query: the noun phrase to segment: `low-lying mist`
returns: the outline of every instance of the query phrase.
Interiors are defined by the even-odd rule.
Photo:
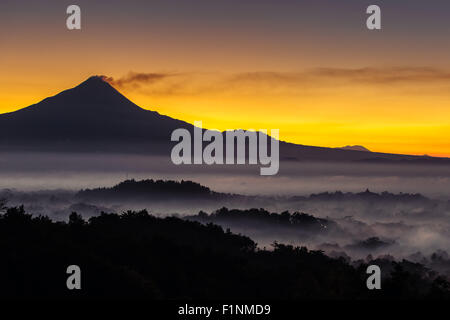
[[[204,223],[216,223],[233,232],[247,235],[258,243],[260,247],[270,247],[275,241],[324,251],[329,255],[355,260],[381,256],[418,262],[445,275],[450,276],[450,175],[450,167],[442,165],[418,165],[351,163],[319,163],[281,162],[279,175],[267,177],[260,176],[258,166],[175,166],[166,158],[140,155],[32,154],[0,154],[0,199],[7,199],[7,206],[24,205],[27,212],[37,215],[47,215],[56,220],[66,220],[70,212],[77,212],[87,218],[106,212],[120,213],[129,210],[147,209],[152,214],[159,216],[175,215]],[[194,194],[184,184],[166,192],[157,191],[151,183],[144,186],[131,182],[131,192],[111,187],[127,179],[191,180],[207,187]],[[107,187],[97,192],[78,192],[82,190]],[[236,211],[219,211],[222,206]]]
[[[386,191],[395,192],[420,193],[430,197],[448,199],[450,195],[450,165],[400,164],[391,163],[325,162],[317,163],[281,161],[279,174],[272,176],[259,176],[259,165],[173,165],[169,157],[161,157],[144,155],[100,154],[23,153],[0,153],[0,188],[8,188],[22,190],[65,189],[72,190],[113,185],[127,179],[133,178],[137,180],[151,178],[196,181],[219,192],[232,192],[250,195],[302,195],[335,190],[357,192],[368,188],[373,191],[380,192]]]

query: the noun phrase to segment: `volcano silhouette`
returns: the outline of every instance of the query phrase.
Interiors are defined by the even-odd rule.
[[[172,131],[177,128],[185,128],[192,131],[193,126],[185,122],[161,115],[156,112],[143,109],[133,103],[115,89],[100,76],[93,76],[77,86],[45,99],[38,103],[12,113],[0,115],[0,142],[2,146],[11,149],[50,149],[54,150],[69,149],[92,151],[112,150],[120,152],[130,150],[139,151],[143,147],[148,151],[159,153],[165,151]]]
[[[164,155],[170,156],[170,150],[175,143],[170,140],[172,131],[178,128],[185,128],[192,133],[194,126],[186,122],[162,115],[157,112],[143,109],[129,100],[104,80],[102,76],[93,76],[77,86],[45,99],[38,103],[14,112],[0,115],[0,151],[32,151],[142,153]],[[299,145],[280,141],[280,159],[290,161],[371,161],[376,162],[405,160],[409,162],[423,161],[430,162],[436,160],[448,162],[448,158],[438,158],[400,155]],[[197,120],[201,120],[200,114]]]

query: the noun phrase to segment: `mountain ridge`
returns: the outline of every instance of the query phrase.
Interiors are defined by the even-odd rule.
[[[78,85],[34,104],[16,111],[0,115],[0,148],[5,151],[38,151],[77,152],[104,152],[160,154],[169,156],[174,143],[169,140],[174,129],[183,128],[193,132],[194,126],[184,121],[172,118],[154,111],[144,109],[132,102],[106,81],[102,75],[90,77]],[[450,159],[370,152],[362,150],[347,150],[332,148],[309,146],[280,141],[280,159],[286,161],[370,161],[381,162],[386,161],[443,162],[450,161]]]

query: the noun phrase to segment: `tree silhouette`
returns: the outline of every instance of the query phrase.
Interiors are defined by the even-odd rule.
[[[71,214],[68,222],[55,222],[44,216],[35,217],[26,213],[23,207],[7,208],[0,218],[0,255],[2,259],[0,266],[0,296],[10,298],[56,298],[85,299],[108,298],[171,299],[343,299],[422,298],[450,299],[449,284],[445,278],[427,277],[428,271],[423,266],[407,262],[375,261],[394,270],[391,276],[383,280],[383,292],[369,292],[365,285],[365,263],[356,268],[342,259],[334,259],[324,255],[322,251],[311,251],[306,248],[274,243],[272,250],[260,250],[250,238],[225,231],[219,226],[211,223],[203,224],[174,217],[158,218],[151,215],[146,211],[128,211],[121,214],[103,213],[86,221],[76,212]],[[66,288],[66,267],[73,264],[81,266],[83,291],[71,291]]]

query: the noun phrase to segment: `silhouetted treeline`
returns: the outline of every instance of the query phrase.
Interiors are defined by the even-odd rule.
[[[349,192],[335,191],[337,192],[325,192],[316,194],[312,194],[308,197],[296,196],[291,198],[291,200],[309,200],[332,201],[356,201],[354,200],[393,202],[428,202],[431,200],[426,197],[420,194],[401,193],[397,194],[391,193],[386,191],[379,193],[372,192],[367,188],[366,191],[357,193]]]
[[[12,298],[21,297],[91,298],[110,297],[157,299],[193,299],[197,298],[216,299],[266,298],[281,299],[320,298],[349,299],[382,298],[449,298],[448,283],[441,278],[424,277],[422,273],[415,270],[405,269],[403,263],[383,261],[394,269],[392,275],[383,280],[383,289],[375,292],[366,289],[366,265],[362,264],[356,269],[341,259],[332,259],[319,252],[275,243],[273,250],[258,250],[255,243],[248,237],[232,234],[213,224],[206,225],[173,217],[161,219],[150,215],[145,211],[124,213],[120,215],[103,213],[86,221],[76,213],[72,213],[68,222],[54,222],[46,217],[33,217],[25,212],[23,207],[8,208],[0,217],[0,296]],[[66,268],[70,265],[79,265],[82,271],[82,290],[69,291],[66,287]],[[417,264],[416,269],[424,271],[423,267]]]
[[[415,194],[403,193],[395,194],[388,192],[375,193],[368,190],[358,193],[335,191],[337,192],[325,192],[308,196],[276,197],[248,196],[216,192],[207,187],[195,182],[187,180],[176,181],[172,180],[157,180],[149,179],[137,181],[133,179],[129,179],[109,188],[100,188],[80,190],[75,197],[82,200],[108,200],[120,198],[123,199],[133,199],[146,200],[158,199],[162,197],[169,197],[173,198],[182,197],[200,198],[204,200],[213,199],[254,200],[289,201],[351,201],[358,200],[384,202],[429,202],[429,199],[420,194]]]
[[[375,250],[379,248],[388,246],[392,245],[395,241],[389,241],[391,242],[381,240],[379,237],[371,237],[364,240],[358,241],[345,247],[349,248],[358,249],[362,249]]]
[[[260,229],[266,232],[279,232],[279,228],[286,232],[291,231],[295,233],[304,232],[326,232],[332,228],[338,228],[337,224],[331,220],[319,218],[306,213],[298,212],[290,213],[288,210],[281,213],[273,213],[261,208],[243,209],[229,209],[224,207],[210,214],[200,211],[198,215],[184,217],[189,220],[198,221],[204,223],[213,223],[228,227],[238,227],[245,228],[246,226],[253,229]]]
[[[110,188],[104,188],[88,189],[82,190],[77,193],[76,198],[83,200],[113,200],[117,199],[132,200],[159,200],[163,198],[176,198],[180,197],[208,199],[213,198],[226,197],[226,194],[217,193],[198,183],[190,181],[156,180],[150,179],[138,181],[131,179],[122,182]]]

